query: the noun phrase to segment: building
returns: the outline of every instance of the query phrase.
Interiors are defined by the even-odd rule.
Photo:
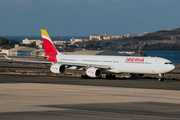
[[[124,37],[120,35],[118,36],[111,36],[111,39],[118,39]]]
[[[23,56],[29,54],[30,54],[31,51],[36,50],[36,48],[29,47],[23,46],[19,46],[17,43],[14,48],[10,49],[9,48],[9,53],[6,55],[11,56]]]
[[[31,51],[30,54],[31,55],[37,56],[35,55],[40,56],[41,56],[45,54],[45,53],[44,49],[38,49]]]
[[[74,39],[74,38],[73,36],[71,40],[70,38],[70,44],[73,45],[78,42],[81,42],[85,40],[83,39]]]
[[[93,34],[89,36],[89,40],[103,40],[103,35],[95,35]]]
[[[130,35],[128,34],[124,35],[122,36],[124,37],[130,37]]]
[[[37,46],[38,45],[43,42],[40,40],[29,40],[28,38],[24,38],[26,39],[22,40],[22,43],[25,44],[30,44],[34,42],[36,42]]]
[[[111,36],[105,36],[104,35],[103,40],[107,40],[111,39]]]
[[[17,51],[16,50],[12,50],[2,49],[1,51],[0,49],[0,53],[1,57],[2,55],[13,56],[17,56]]]
[[[43,42],[40,40],[29,40],[28,38],[24,38],[26,39],[22,40],[22,43],[25,44],[30,44],[35,42],[37,44],[35,45],[39,47],[37,48],[43,48]]]
[[[53,41],[53,44],[56,45],[61,45],[66,44],[67,41]]]
[[[95,35],[93,34],[89,36],[89,40],[107,40],[111,39],[111,36],[107,35],[109,34],[99,35]]]

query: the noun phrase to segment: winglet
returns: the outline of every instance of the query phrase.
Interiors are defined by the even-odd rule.
[[[8,56],[4,55],[4,57],[8,60],[14,60],[8,57]]]

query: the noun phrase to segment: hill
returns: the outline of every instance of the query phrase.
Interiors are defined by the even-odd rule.
[[[28,44],[23,44],[19,42],[14,40],[10,40],[2,37],[0,37],[0,46],[4,47],[3,48],[3,49],[7,49],[14,48],[15,44],[19,44],[19,46],[27,46],[27,45]],[[37,47],[35,42],[34,42],[30,44],[29,43],[28,47],[31,47],[36,48]]]
[[[97,41],[97,40],[85,42],[83,42],[78,44],[86,45],[87,49],[91,49],[108,50],[138,50],[139,48],[139,47],[144,50],[180,50],[180,28],[176,28],[174,29],[166,30],[162,30],[154,32],[147,33],[138,35],[131,35],[130,37],[126,37],[117,39],[105,40]]]
[[[7,38],[0,37],[0,46],[3,46],[4,49],[8,49],[13,48],[15,44],[20,44],[20,42],[13,40],[5,39]]]

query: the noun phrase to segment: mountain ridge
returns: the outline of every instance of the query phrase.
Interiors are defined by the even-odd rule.
[[[180,28],[173,28],[175,29],[161,30],[147,33],[139,35],[132,35],[129,37],[125,37],[117,39],[105,40],[95,40],[86,42],[78,43],[87,46],[87,49],[91,49],[108,50],[138,50],[139,48],[145,50],[180,50]]]

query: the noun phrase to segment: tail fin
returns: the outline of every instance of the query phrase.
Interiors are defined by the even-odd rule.
[[[58,53],[58,52],[52,41],[47,32],[45,29],[41,29],[42,38],[44,47],[44,50],[46,54],[52,54],[57,55]]]

